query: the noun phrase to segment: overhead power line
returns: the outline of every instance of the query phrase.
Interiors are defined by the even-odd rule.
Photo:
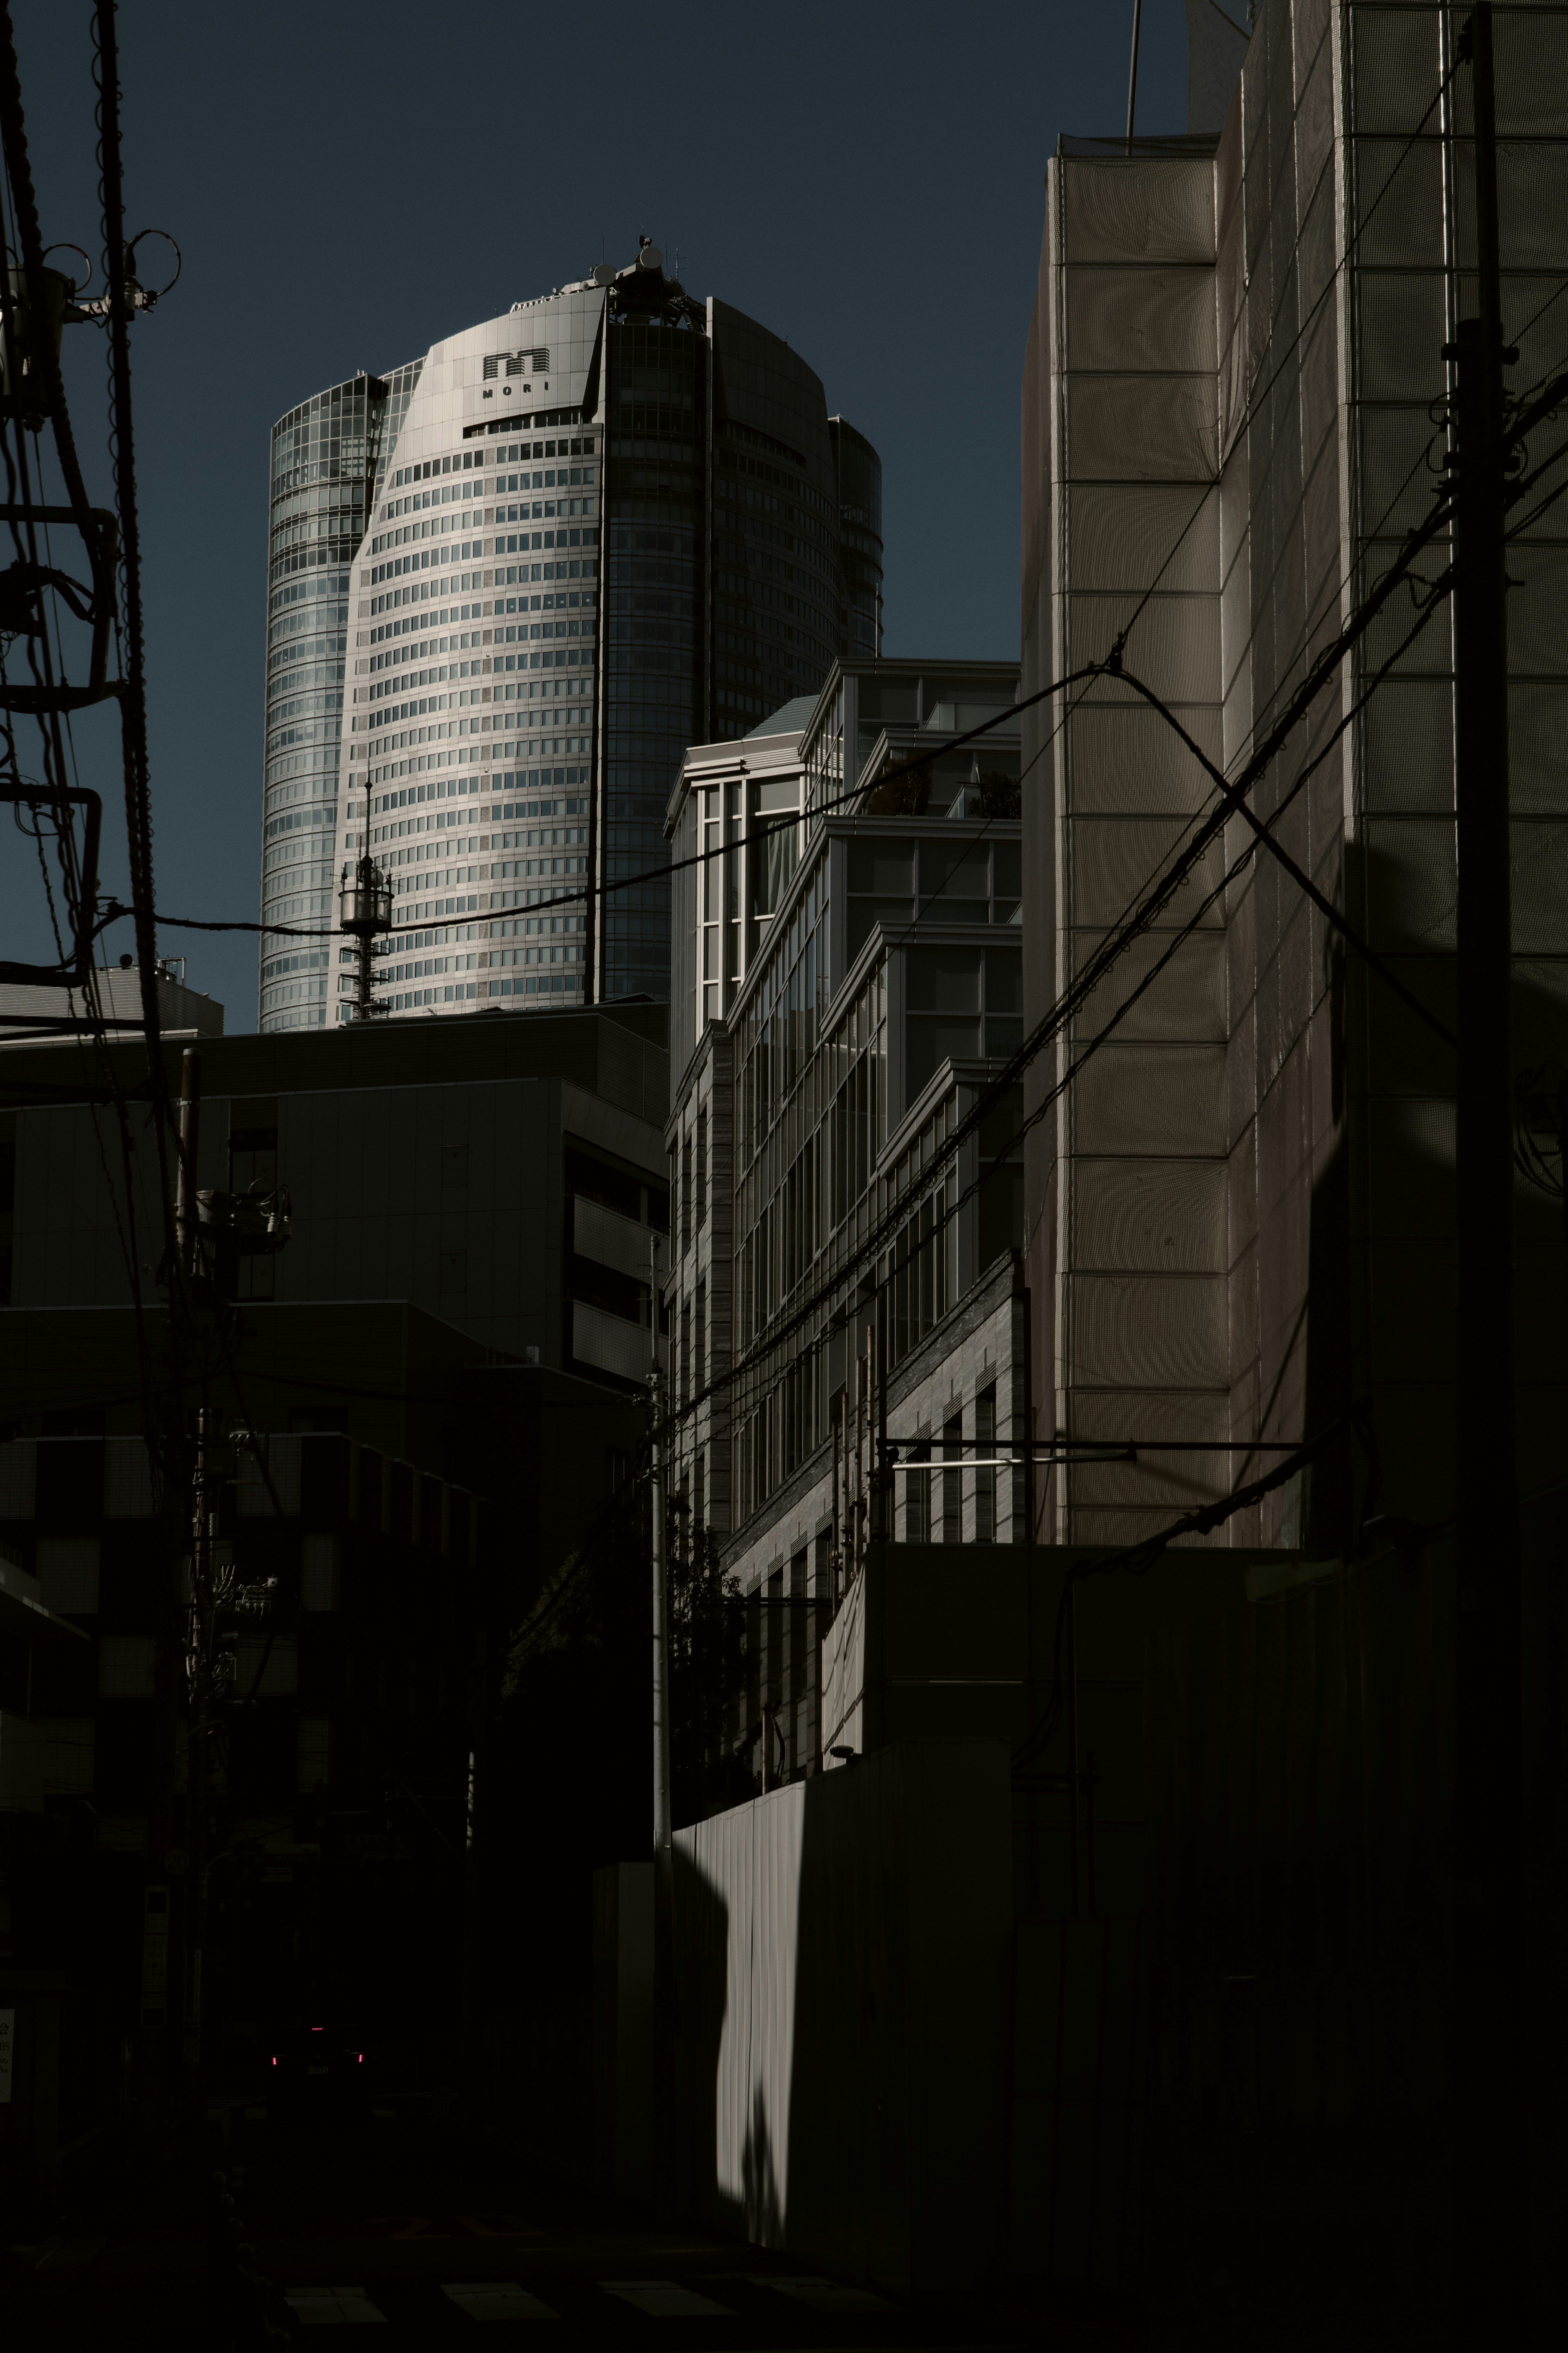
[[[1035,1058],[1069,1022],[1138,936],[1144,934],[1244,795],[1267,769],[1306,710],[1405,578],[1423,550],[1447,529],[1452,501],[1445,497],[1424,523],[1408,533],[1398,557],[1333,642],[1324,649],[1265,739],[1209,815],[1199,835],[1151,888],[1131,918],[1121,925],[978,1098],[904,1194],[878,1219],[862,1242],[705,1389],[668,1417],[672,1425],[764,1363],[798,1329],[831,1304],[858,1271],[897,1239],[932,1191],[959,1150],[1001,1104]],[[1145,973],[1048,1096],[1016,1130],[1010,1143],[1037,1121],[1092,1057],[1182,944],[1206,907],[1215,903],[1259,845],[1255,839],[1150,971]],[[1415,625],[1336,726],[1268,821],[1277,819],[1452,589],[1453,565],[1427,590]],[[1527,410],[1514,429],[1522,434],[1553,409],[1568,391],[1565,373]],[[1510,493],[1514,498],[1556,461],[1551,457]],[[967,1200],[986,1180],[983,1175],[959,1198]],[[1568,491],[1566,478],[1542,506]],[[942,1223],[956,1212],[957,1201],[943,1210]]]

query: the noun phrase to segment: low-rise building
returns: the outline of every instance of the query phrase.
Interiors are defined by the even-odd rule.
[[[239,1261],[241,1305],[406,1302],[486,1350],[619,1385],[647,1379],[650,1244],[668,1221],[662,1132],[668,1091],[664,1008],[644,1006],[523,1015],[495,1010],[440,1027],[414,1018],[315,1037],[308,1032],[202,1039],[196,1183],[213,1190],[284,1187],[292,1211],[288,1248]],[[29,1311],[29,1345],[39,1312],[133,1307],[133,1267],[151,1292],[163,1246],[163,1214],[138,1044],[110,1050],[131,1124],[135,1185],[128,1208],[104,1068],[75,1044],[18,1055],[6,1077],[0,1140],[11,1193],[0,1208],[10,1274],[0,1307]],[[125,1390],[122,1365],[82,1366],[76,1403],[89,1406],[98,1375],[105,1400]],[[0,1420],[26,1414],[26,1359],[5,1352],[22,1389],[9,1398],[0,1372]],[[167,1057],[172,1090],[180,1088],[179,1050]]]

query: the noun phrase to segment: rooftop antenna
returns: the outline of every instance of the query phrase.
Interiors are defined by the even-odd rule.
[[[1132,151],[1141,26],[1141,0],[1133,0],[1131,43],[1126,134],[1126,153],[1130,157]]]

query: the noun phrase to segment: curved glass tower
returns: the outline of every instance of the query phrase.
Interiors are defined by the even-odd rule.
[[[300,404],[274,426],[271,445],[261,906],[262,923],[310,923],[332,910],[338,845],[337,799],[352,563],[363,541],[374,497],[378,459],[418,375],[419,362],[382,379],[362,374]],[[259,1020],[266,1030],[319,1025],[327,1021],[331,955],[328,943],[270,942],[262,936]]]
[[[828,420],[835,461],[836,488],[840,524],[843,583],[842,651],[847,659],[880,659],[881,651],[883,596],[882,483],[880,458],[871,443],[842,417]]]
[[[868,441],[828,414],[820,380],[782,340],[723,303],[689,298],[647,243],[628,269],[606,269],[447,340],[386,381],[361,377],[365,433],[359,460],[361,536],[349,574],[300,608],[331,614],[310,637],[318,736],[284,744],[286,705],[304,691],[306,629],[283,634],[277,524],[312,519],[350,463],[342,432],[333,447],[338,476],[302,479],[348,386],[295,411],[275,433],[275,574],[268,673],[294,681],[268,700],[266,911],[327,914],[338,867],[367,848],[393,880],[395,930],[377,956],[377,997],[394,1015],[457,1012],[500,999],[536,1006],[668,994],[670,890],[663,875],[665,809],[688,744],[745,734],[785,702],[817,691],[837,653],[876,622],[860,572],[847,574],[838,481],[848,464],[858,509],[874,517],[879,591],[879,463]],[[264,960],[262,1029],[348,1018],[353,976],[336,950],[289,944]],[[273,758],[321,756],[273,777]]]

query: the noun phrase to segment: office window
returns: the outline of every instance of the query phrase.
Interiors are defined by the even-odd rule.
[[[331,1731],[330,1718],[312,1716],[300,1718],[297,1732],[297,1763],[296,1786],[298,1794],[310,1795],[327,1787],[330,1778]]]
[[[242,1703],[256,1698],[291,1697],[298,1686],[298,1643],[295,1636],[257,1634],[243,1635],[237,1641],[235,1694]]]
[[[110,1439],[105,1447],[105,1516],[109,1518],[149,1518],[153,1513],[152,1462],[146,1445],[141,1439]]]
[[[84,1796],[91,1793],[94,1777],[95,1726],[92,1718],[68,1719],[45,1720],[45,1792],[65,1796]]]
[[[99,1609],[100,1568],[100,1543],[97,1537],[44,1537],[38,1542],[35,1562],[45,1608],[63,1616],[96,1614]]]
[[[929,1458],[929,1447],[918,1450],[917,1465],[903,1474],[904,1502],[904,1541],[913,1544],[929,1543],[931,1536],[931,1471],[924,1466]]]
[[[974,1482],[975,1513],[974,1540],[979,1544],[995,1541],[996,1471],[984,1466],[984,1458],[995,1451],[996,1389],[994,1383],[977,1395],[975,1402],[974,1430],[978,1464]]]
[[[957,1544],[963,1541],[963,1475],[961,1467],[945,1468],[942,1473],[942,1541],[945,1544]],[[962,1465],[963,1419],[961,1413],[946,1420],[943,1426],[944,1461],[955,1466]]]
[[[157,1641],[153,1635],[103,1635],[99,1648],[99,1691],[101,1698],[149,1699],[153,1698]]]
[[[307,1534],[301,1540],[300,1603],[305,1611],[331,1612],[340,1607],[340,1575],[338,1538],[331,1534]]]

